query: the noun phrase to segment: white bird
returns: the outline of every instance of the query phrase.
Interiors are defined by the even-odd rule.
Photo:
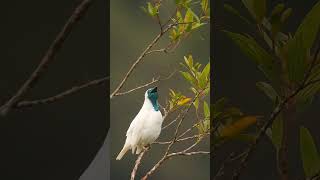
[[[158,96],[157,87],[148,89],[145,93],[145,99],[142,107],[139,112],[133,120],[130,125],[127,131],[126,135],[127,137],[124,145],[121,151],[117,156],[116,160],[120,160],[127,151],[131,149],[133,155],[136,150],[136,154],[139,154],[145,146],[147,146],[154,142],[160,135],[163,119],[158,102]]]

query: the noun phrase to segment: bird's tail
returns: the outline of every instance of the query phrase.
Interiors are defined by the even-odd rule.
[[[121,159],[130,148],[126,143],[118,155],[116,159],[117,160],[121,160]]]

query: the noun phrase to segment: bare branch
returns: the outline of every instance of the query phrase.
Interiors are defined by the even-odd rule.
[[[49,64],[54,58],[56,54],[61,48],[66,39],[77,23],[85,14],[87,11],[90,5],[92,4],[93,0],[82,0],[81,2],[76,8],[71,16],[66,23],[49,48],[38,66],[31,75],[13,97],[5,104],[0,108],[0,115],[5,116],[10,110],[13,107],[23,98],[28,91],[30,89],[37,83],[40,78],[46,71],[49,65]]]
[[[208,151],[197,151],[193,152],[182,152],[172,153],[167,156],[169,157],[183,155],[184,156],[188,156],[200,154],[210,154],[210,152]]]
[[[135,160],[135,165],[132,171],[131,175],[131,179],[129,180],[134,180],[136,175],[136,173],[140,164],[141,164],[141,160],[144,155],[146,152],[146,150],[143,150],[139,155],[136,161]]]
[[[67,96],[73,95],[83,89],[94,86],[103,84],[107,82],[108,79],[109,81],[109,77],[104,77],[104,78],[93,80],[82,85],[76,86],[73,87],[65,91],[54,96],[43,99],[36,100],[30,101],[22,101],[17,104],[17,105],[13,107],[16,108],[30,107],[35,105],[48,104],[55,102],[64,98]]]
[[[167,53],[167,48],[161,48],[163,49],[151,50],[146,53],[146,55],[148,55],[154,53],[161,53],[162,52]]]
[[[179,139],[176,140],[176,142],[180,142],[193,139],[199,138],[203,136],[203,134],[199,134],[195,135]],[[165,142],[155,142],[152,144],[162,144],[160,145],[166,144],[170,144],[171,142],[172,141],[167,141]]]
[[[136,67],[147,54],[152,47],[156,44],[157,44],[161,37],[168,31],[175,26],[177,25],[175,24],[171,24],[166,28],[162,30],[152,41],[140,55],[137,59],[132,65],[129,70],[126,74],[125,76],[120,83],[116,88],[110,95],[110,99],[112,99],[119,91],[123,86],[133,71]]]
[[[163,157],[156,163],[152,169],[148,171],[146,175],[141,179],[143,180],[147,180],[149,176],[153,174],[166,160],[175,156],[179,156],[183,155],[184,156],[188,156],[200,154],[209,154],[211,153],[207,151],[203,151],[187,152],[197,145],[200,141],[199,139],[198,141],[197,141],[189,147],[181,151],[168,154],[169,149],[168,149]],[[170,147],[171,143],[170,145],[167,147]]]
[[[132,92],[140,89],[143,88],[147,87],[151,85],[159,82],[162,81],[170,79],[175,73],[177,71],[175,71],[172,73],[167,77],[163,79],[160,79],[160,75],[159,77],[155,79],[153,77],[152,81],[143,85],[141,85],[137,87],[127,91],[123,92],[119,92],[114,95],[115,96],[119,96],[131,93]]]

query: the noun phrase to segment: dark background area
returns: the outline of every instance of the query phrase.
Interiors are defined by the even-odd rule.
[[[108,128],[109,96],[109,88],[108,84],[85,89],[74,95],[65,98],[52,104],[35,106],[29,109],[12,110],[6,118],[0,117],[0,158],[1,162],[0,169],[0,179],[13,180],[17,179],[48,180],[77,180],[93,159],[105,140]],[[4,104],[16,92],[37,66],[45,52],[55,37],[80,1],[81,0],[49,1],[36,0],[32,1],[23,1],[14,0],[10,1],[3,1],[0,10],[0,19],[1,23],[0,36],[0,105]],[[51,96],[91,80],[104,77],[109,74],[108,62],[109,56],[108,40],[109,30],[108,23],[109,17],[107,1],[97,0],[92,5],[86,15],[74,29],[50,66],[47,73],[42,77],[37,85],[27,95],[26,100],[32,100]]]
[[[223,3],[227,3],[231,5],[241,12],[245,17],[250,17],[246,8],[242,5],[241,1],[225,0],[214,0],[212,4],[213,16],[211,49],[214,57],[213,66],[213,77],[212,100],[214,101],[222,97],[227,97],[232,105],[238,107],[246,114],[254,114],[268,117],[273,109],[270,100],[261,92],[256,88],[255,83],[259,81],[267,81],[263,74],[257,68],[253,62],[244,55],[241,51],[221,30],[227,30],[240,33],[249,33],[253,31],[248,27],[237,17],[224,10]],[[243,172],[241,179],[251,180],[269,180],[278,179],[278,174],[276,166],[276,153],[274,148],[269,139],[265,136],[257,147],[247,167]],[[282,1],[278,0],[274,0],[268,5],[274,7],[275,3],[284,2],[289,7],[293,8],[293,12],[286,27],[286,32],[294,33],[296,29],[304,17],[318,0],[307,1],[293,0]],[[308,128],[319,147],[320,143],[319,129],[320,125],[318,108],[320,104],[319,98],[316,97],[311,107],[297,119],[298,123]],[[298,139],[294,139],[291,143],[289,151],[290,174],[296,179],[303,178],[303,172]],[[211,169],[212,167],[215,175],[221,163],[231,152],[241,153],[247,146],[233,142],[221,148],[211,160]],[[229,165],[225,173],[232,176],[233,168],[238,166],[238,162],[231,165]],[[228,175],[220,179],[226,179],[230,178]]]

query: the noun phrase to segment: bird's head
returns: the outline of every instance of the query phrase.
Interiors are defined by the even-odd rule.
[[[158,100],[158,96],[157,87],[153,87],[155,88],[151,88],[147,90],[145,94],[145,98],[150,100],[153,106],[155,111],[158,111],[159,109],[159,105],[157,101]]]

